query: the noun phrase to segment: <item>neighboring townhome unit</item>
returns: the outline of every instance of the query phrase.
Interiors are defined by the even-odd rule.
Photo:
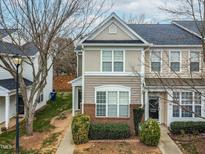
[[[33,70],[26,60],[26,57],[30,59],[34,65],[33,66],[35,70],[38,70],[39,64],[39,53],[36,47],[31,43],[27,43],[23,41],[18,46],[13,44],[11,39],[9,39],[10,35],[14,35],[18,31],[14,30],[8,30],[0,29],[0,56],[5,56],[9,58],[6,58],[12,60],[12,57],[18,55],[22,57],[23,61],[19,69],[24,72],[23,73],[24,80],[27,87],[27,91],[25,91],[29,94],[33,80]],[[10,72],[6,70],[6,65],[5,68],[1,67],[0,68],[0,130],[2,126],[3,127],[9,128],[9,123],[11,118],[16,116],[16,81],[10,73]],[[47,84],[43,90],[43,91],[38,99],[38,104],[36,108],[37,110],[44,106],[49,99],[49,94],[52,90],[53,80],[53,72],[52,68],[48,71]],[[21,117],[24,117],[25,106],[21,95],[21,91],[18,92],[20,93],[19,100],[19,112]],[[1,66],[5,66],[1,60],[0,61]],[[47,60],[50,64],[52,59],[51,58]],[[35,96],[33,100],[37,100]],[[21,47],[21,51],[19,47],[20,45]]]
[[[78,61],[78,76],[75,80],[71,81],[73,89],[73,116],[76,112],[80,112],[90,116],[93,123],[125,123],[129,125],[132,133],[134,133],[133,113],[133,109],[140,107],[145,109],[144,119],[152,118],[157,120],[162,124],[169,126],[171,122],[185,120],[189,121],[202,120],[199,116],[205,116],[204,99],[203,95],[205,92],[205,80],[203,79],[204,65],[202,58],[201,38],[183,26],[187,26],[185,21],[181,27],[181,22],[176,21],[169,24],[127,24],[114,13],[113,13],[98,26],[85,38],[80,42],[76,48],[76,52]],[[190,23],[195,27],[194,22],[190,22]]]

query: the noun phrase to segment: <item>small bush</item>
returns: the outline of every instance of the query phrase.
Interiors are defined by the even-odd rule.
[[[139,131],[138,128],[139,130],[139,125],[142,120],[142,118],[144,113],[144,109],[142,108],[138,108],[133,110],[134,118],[135,133],[137,136]]]
[[[85,143],[89,141],[88,136],[90,125],[90,117],[85,115],[79,114],[77,115],[73,118],[72,125],[72,132],[73,140],[75,144],[80,144]]]
[[[102,139],[121,139],[128,138],[130,137],[130,133],[129,126],[126,124],[91,124],[90,130],[89,133],[89,138],[93,140]]]
[[[151,146],[157,146],[159,142],[160,136],[160,129],[159,125],[157,121],[152,119],[149,119],[143,123],[140,127],[140,141],[146,145]]]
[[[177,134],[181,134],[181,132],[184,132],[186,134],[190,134],[205,133],[205,122],[200,122],[188,121],[184,122],[186,121],[179,122],[180,121],[176,122],[172,122],[170,125],[170,129],[172,133]]]

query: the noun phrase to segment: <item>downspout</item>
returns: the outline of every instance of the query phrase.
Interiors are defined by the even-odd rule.
[[[85,91],[84,84],[84,62],[85,64],[84,56],[85,50],[84,49],[84,45],[82,45],[82,114],[84,114],[84,99],[85,101],[84,96],[84,89]]]
[[[146,86],[145,79],[145,65],[146,61],[145,56],[145,52],[150,50],[150,46],[151,47],[154,45],[152,44],[148,44],[148,48],[147,49],[143,49],[142,52],[141,57],[141,61],[143,58],[143,63],[141,65],[141,104],[140,108],[144,108],[144,87]]]

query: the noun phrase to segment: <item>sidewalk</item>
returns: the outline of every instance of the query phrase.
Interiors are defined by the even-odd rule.
[[[72,140],[72,138],[71,127],[69,127],[65,135],[60,144],[60,146],[59,146],[57,151],[56,154],[73,154],[74,148],[74,144]]]
[[[160,142],[158,146],[162,153],[165,154],[182,154],[181,150],[179,148],[172,139],[171,139],[167,133],[168,133],[168,129],[166,127],[162,126],[159,128],[161,129],[161,133]]]

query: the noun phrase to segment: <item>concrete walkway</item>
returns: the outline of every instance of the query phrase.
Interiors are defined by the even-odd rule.
[[[159,146],[159,148],[163,154],[182,154],[181,150],[179,148],[171,138],[169,137],[168,132],[169,132],[167,128],[163,126],[161,126],[160,129],[161,129],[161,133],[160,142],[158,146]]]
[[[56,154],[73,154],[74,148],[74,144],[72,140],[72,138],[71,127],[69,127],[65,135],[60,144],[60,146],[59,146],[57,151]]]

